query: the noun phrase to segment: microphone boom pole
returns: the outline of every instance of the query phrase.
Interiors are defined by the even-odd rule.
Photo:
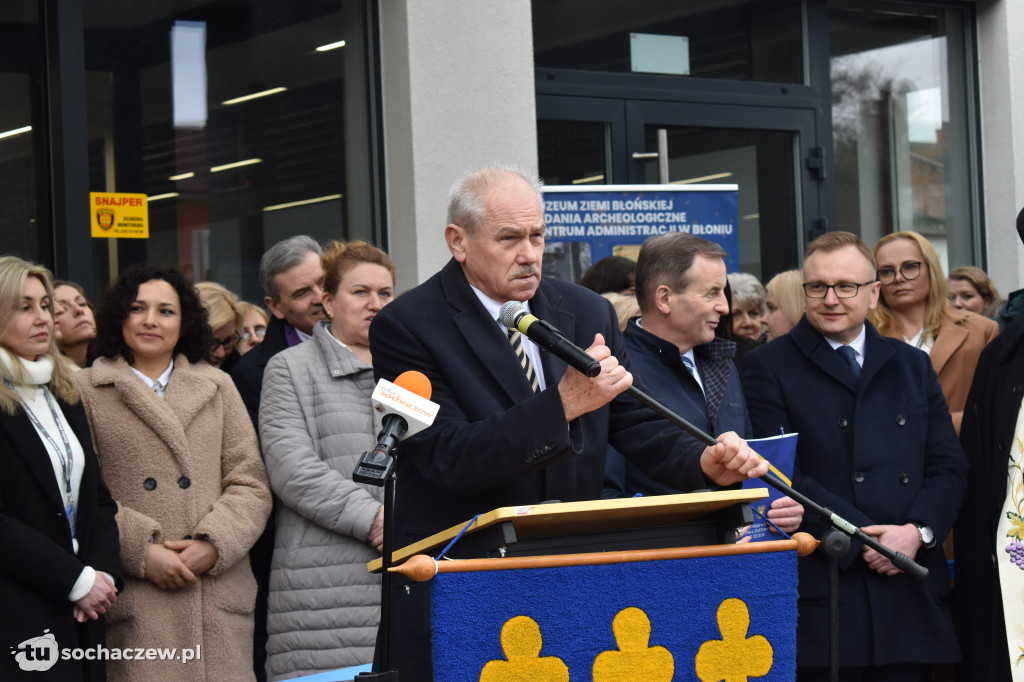
[[[557,356],[573,368],[589,377],[595,377],[600,371],[599,364],[554,327],[530,314],[520,301],[509,301],[502,305],[500,320],[502,324],[527,336],[545,350]],[[799,502],[830,526],[870,547],[887,558],[898,568],[919,579],[926,579],[928,570],[904,554],[896,552],[864,533],[856,526],[830,510],[821,506],[767,472],[761,479],[784,494]],[[632,385],[626,392],[657,413],[708,446],[715,446],[718,441],[649,395]]]
[[[855,525],[827,508],[823,507],[769,473],[765,473],[761,479],[784,494],[799,502],[826,523],[875,550],[890,560],[896,567],[921,580],[927,578],[929,570],[904,554],[890,549],[862,531]],[[649,395],[632,385],[626,392],[709,447],[716,445],[718,441]]]

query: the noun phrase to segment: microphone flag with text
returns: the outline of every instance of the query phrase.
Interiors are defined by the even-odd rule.
[[[397,377],[393,383],[383,379],[379,380],[371,398],[374,414],[375,429],[378,433],[376,446],[363,454],[353,474],[353,481],[383,486],[394,465],[392,453],[400,441],[425,429],[433,423],[440,406],[430,400],[432,389],[429,379],[419,371],[406,371]]]
[[[587,354],[584,350],[569,340],[553,326],[529,313],[520,301],[508,301],[501,306],[501,323],[510,329],[517,331],[526,336],[541,348],[553,354],[578,371],[589,377],[594,377],[601,373],[600,363]]]

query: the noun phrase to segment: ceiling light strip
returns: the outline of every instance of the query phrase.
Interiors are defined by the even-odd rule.
[[[267,212],[285,209],[305,205],[340,199],[343,194],[335,194],[331,195],[304,200],[269,206],[263,207],[262,211]]]

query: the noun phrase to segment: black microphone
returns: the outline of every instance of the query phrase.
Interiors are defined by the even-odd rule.
[[[555,355],[580,372],[589,377],[596,377],[601,371],[600,363],[578,346],[571,342],[554,327],[529,313],[521,302],[509,301],[501,306],[501,323],[510,329],[518,331],[526,336],[543,349]]]

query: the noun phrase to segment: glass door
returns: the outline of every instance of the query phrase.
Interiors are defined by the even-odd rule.
[[[539,160],[541,176],[550,184],[737,184],[738,190],[740,237],[739,267],[764,281],[781,271],[798,266],[807,239],[824,226],[819,186],[825,175],[815,138],[813,110],[630,100],[606,100],[542,95],[538,97]],[[667,165],[667,178],[660,178],[662,165]]]

